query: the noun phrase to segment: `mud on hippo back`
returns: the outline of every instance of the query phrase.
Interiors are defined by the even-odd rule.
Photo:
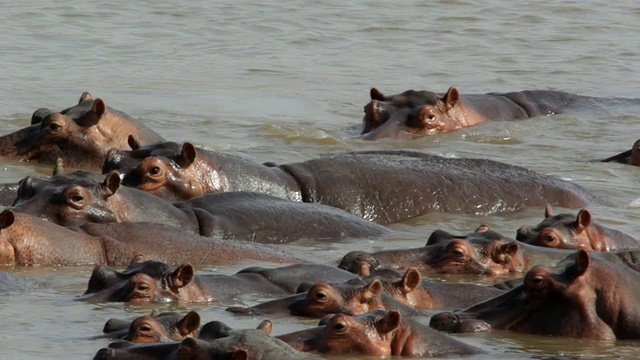
[[[640,99],[600,98],[578,95],[559,91],[531,90],[503,93],[472,94],[462,95],[456,87],[452,86],[446,93],[442,94],[426,91],[417,91],[411,90],[396,95],[386,96],[376,89],[371,89],[371,101],[365,108],[363,138],[369,140],[385,138],[409,138],[415,135],[430,134],[455,130],[476,125],[489,120],[516,120],[562,113],[583,108],[591,109],[598,105],[611,104],[611,106],[629,105],[640,106]]]
[[[68,167],[99,169],[107,152],[111,147],[122,148],[128,148],[128,138],[130,134],[136,134],[136,138],[143,143],[162,141],[162,137],[131,117],[119,111],[107,107],[102,99],[93,99],[90,93],[84,92],[80,98],[78,104],[58,112],[45,109],[39,109],[34,112],[30,126],[0,137],[0,158],[18,161],[36,161],[40,163],[54,164],[57,158],[62,158]]]

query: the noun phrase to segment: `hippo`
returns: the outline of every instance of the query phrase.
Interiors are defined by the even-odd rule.
[[[137,343],[151,343],[158,342],[179,341],[188,336],[197,337],[200,331],[201,326],[200,321],[200,316],[196,311],[191,311],[185,314],[177,312],[173,312],[154,314],[147,316],[140,316],[130,321],[115,319],[108,320],[104,327],[103,331],[106,337],[121,339]]]
[[[212,274],[196,275],[193,266],[187,262],[174,268],[165,263],[138,257],[134,258],[129,266],[122,273],[102,265],[95,267],[88,284],[87,290],[80,300],[96,302],[103,301],[136,303],[151,302],[178,302],[185,303],[208,302],[236,302],[239,296],[251,294],[271,296],[294,294],[300,283],[325,279],[336,281],[344,281],[355,278],[352,274],[328,265],[312,264],[297,264],[274,268],[252,267],[244,269],[233,275]]]
[[[5,210],[0,215],[0,264],[16,266],[49,265],[84,265],[107,264],[113,266],[127,265],[133,257],[142,253],[154,258],[174,264],[179,264],[187,261],[200,265],[227,265],[249,260],[280,263],[298,263],[303,261],[300,256],[293,255],[291,250],[286,250],[266,244],[259,244],[242,241],[224,240],[190,234],[171,226],[159,224],[124,222],[120,223],[96,224],[87,224],[79,228],[66,228],[27,214],[17,213],[12,210]]]
[[[144,344],[136,344],[129,342],[119,342],[110,344],[107,348],[100,349],[94,356],[94,360],[141,360],[150,359],[165,360],[198,359],[255,360],[261,359],[268,360],[281,360],[315,358],[311,355],[299,352],[279,339],[269,336],[272,326],[270,322],[266,321],[260,324],[257,329],[234,330],[218,320],[204,325],[199,338],[188,337],[179,342]]]
[[[250,187],[251,191],[265,191],[255,187],[255,175],[246,175],[250,183],[243,181],[245,174],[260,174],[267,168],[278,176],[262,176],[261,188],[288,189],[285,198],[328,205],[345,210],[379,224],[390,224],[416,217],[433,210],[475,214],[486,214],[516,211],[529,206],[543,206],[547,203],[570,208],[580,207],[590,203],[604,202],[579,185],[550,176],[542,175],[521,167],[484,159],[447,158],[414,151],[375,150],[346,153],[277,166],[273,164],[244,163],[245,167],[240,170],[235,164],[231,166],[232,172],[225,172],[225,164],[210,160],[223,160],[200,149],[194,152],[191,145],[185,143],[179,153],[171,153],[175,147],[158,144],[162,151],[158,150],[155,156],[133,159],[135,152],[110,151],[111,158],[107,157],[103,169],[119,170],[124,173],[123,183],[172,199],[200,194],[205,191],[218,192]],[[171,158],[183,158],[187,153],[193,160],[188,167],[180,167],[180,162]],[[151,144],[141,155],[149,153]],[[531,196],[533,190],[537,196]]]
[[[422,275],[435,274],[472,274],[494,276],[502,276],[523,274],[535,265],[554,267],[573,252],[569,250],[540,247],[520,242],[491,230],[482,227],[479,231],[464,236],[454,235],[438,229],[432,233],[426,246],[420,248],[387,250],[371,253],[353,251],[345,255],[338,266],[361,276],[366,276],[373,271],[384,269],[405,270],[409,267],[415,267]],[[627,266],[636,271],[640,271],[640,251],[628,250],[601,252],[591,255],[605,260]]]
[[[326,240],[338,240],[348,238],[358,238],[379,237],[392,231],[388,228],[365,220],[348,212],[325,205],[296,202],[260,193],[234,192],[205,195],[173,204],[158,197],[136,189],[122,186],[119,174],[113,170],[100,182],[69,182],[62,185],[55,185],[28,177],[21,182],[13,210],[41,217],[64,226],[81,226],[86,223],[133,222],[149,222],[170,225],[188,232],[205,236],[268,243],[285,243],[303,239]]]
[[[601,340],[632,339],[640,339],[640,304],[636,296],[640,288],[640,274],[626,267],[593,257],[594,253],[580,250],[553,269],[537,266],[527,272],[523,284],[500,296],[472,306],[459,312],[437,314],[432,317],[431,326],[437,329],[447,331],[460,331],[460,324],[469,321],[485,321],[493,328],[532,334]]]
[[[69,167],[99,169],[107,152],[111,147],[128,149],[128,137],[133,133],[138,141],[145,144],[164,140],[161,136],[126,114],[108,107],[102,99],[94,99],[90,93],[86,92],[81,95],[77,105],[65,109],[58,113],[47,109],[37,109],[32,116],[31,125],[15,132],[0,137],[0,158],[7,160],[24,161],[35,161],[48,164],[54,164],[57,158],[62,158]]]
[[[431,134],[455,130],[476,125],[491,120],[518,120],[541,116],[548,116],[582,108],[591,108],[596,104],[609,102],[617,104],[640,105],[640,99],[602,98],[578,95],[559,91],[537,90],[529,90],[514,92],[461,95],[456,86],[451,86],[444,95],[428,91],[418,91],[410,90],[398,95],[385,96],[375,88],[371,90],[371,101],[365,108],[364,125],[362,139],[373,140],[384,138],[408,138],[417,134]]]
[[[600,160],[602,162],[611,162],[615,163],[626,164],[636,166],[640,166],[640,139],[635,141],[631,149],[630,149],[608,158]]]
[[[640,242],[634,238],[624,233],[593,222],[591,213],[586,209],[580,210],[577,215],[563,213],[554,216],[551,206],[547,205],[545,212],[545,219],[534,228],[530,230],[527,226],[521,226],[517,231],[516,240],[538,246],[567,249],[581,249],[599,251],[630,250],[640,250]]]
[[[484,351],[429,328],[412,319],[403,316],[398,311],[377,310],[366,314],[354,316],[338,314],[323,320],[318,327],[276,336],[300,351],[320,353],[324,355],[354,355],[419,357],[438,357],[459,355],[482,354]]]
[[[354,285],[348,284],[332,285],[324,281],[316,283],[306,292],[259,304],[249,308],[239,307],[228,307],[227,311],[238,314],[247,315],[261,315],[265,314],[290,315],[317,318],[321,318],[328,314],[341,313],[350,315],[367,313],[376,309],[390,309],[402,311],[405,315],[414,316],[422,315],[419,311],[396,300],[383,292],[383,284],[378,278],[364,285]]]

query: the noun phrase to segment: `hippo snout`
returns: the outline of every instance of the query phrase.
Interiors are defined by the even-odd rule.
[[[517,229],[516,240],[521,241],[525,241],[527,238],[528,233],[529,235],[529,230],[527,226],[524,225]]]
[[[338,266],[340,268],[363,277],[369,276],[371,271],[379,267],[379,261],[374,258],[369,254],[365,252],[357,251],[353,251],[346,254],[343,258]]]
[[[94,360],[107,360],[116,359],[116,357],[117,353],[115,349],[111,348],[101,348],[96,354],[93,359]]]
[[[450,312],[444,312],[433,315],[430,320],[429,326],[437,330],[447,332],[456,332],[460,323],[460,319],[456,313]]]

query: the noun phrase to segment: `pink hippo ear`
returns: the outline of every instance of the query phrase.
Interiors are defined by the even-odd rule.
[[[370,96],[371,100],[384,101],[386,100],[386,98],[384,94],[377,89],[378,88],[373,87],[370,91]]]
[[[121,184],[121,180],[119,172],[115,170],[111,170],[107,175],[104,181],[100,186],[101,192],[105,200],[116,193],[119,188]]]
[[[179,266],[170,276],[171,281],[170,284],[170,288],[175,291],[176,291],[180,288],[187,286],[193,280],[194,276],[194,268],[190,263],[186,263]]]
[[[552,208],[550,204],[547,204],[545,208],[545,218],[547,218],[553,216],[553,213]]]
[[[177,161],[181,167],[185,168],[191,165],[196,160],[197,152],[195,146],[189,142],[184,142],[181,153]]]
[[[91,126],[97,124],[100,120],[103,115],[106,111],[106,106],[103,100],[99,99],[95,99],[90,110],[83,116],[84,124],[86,126]]]
[[[591,221],[592,217],[590,213],[587,209],[583,209],[578,212],[575,224],[575,229],[579,232],[581,232],[591,224]]]
[[[127,139],[128,144],[131,149],[132,150],[136,150],[140,148],[141,146],[140,142],[135,138],[135,136],[130,134]]]
[[[366,285],[362,288],[362,292],[365,298],[369,299],[377,296],[381,293],[383,289],[381,281],[378,279],[374,279],[373,281]]]
[[[129,263],[128,266],[129,267],[143,262],[146,261],[146,258],[144,254],[138,254],[132,258]]]
[[[229,356],[230,360],[248,360],[249,357],[247,351],[244,349],[234,349]]]
[[[421,276],[419,272],[415,267],[411,267],[406,271],[401,280],[402,284],[402,292],[408,293],[414,290],[421,282]]]
[[[481,224],[475,231],[475,233],[481,233],[492,230],[491,229],[491,227],[487,224]]]
[[[273,325],[273,323],[269,320],[264,320],[258,325],[257,329],[263,331],[265,334],[270,335],[272,331]]]
[[[179,332],[182,336],[187,336],[195,331],[199,328],[201,319],[198,313],[194,311],[191,311],[185,315],[177,324],[177,328]]]
[[[451,109],[459,102],[460,96],[458,89],[454,86],[451,86],[448,90],[447,92],[442,99],[445,105],[445,111],[447,111]]]
[[[590,258],[589,254],[586,250],[580,249],[576,255],[575,265],[576,273],[576,277],[579,277],[586,273],[590,265]]]
[[[78,103],[80,103],[84,101],[93,99],[93,96],[88,92],[83,92],[80,97]]]
[[[6,210],[1,213],[0,214],[0,229],[4,229],[7,228],[13,224],[15,220],[15,216],[12,210]]]
[[[397,311],[393,310],[388,312],[383,318],[377,321],[375,325],[377,330],[379,334],[385,334],[390,332],[398,328],[400,324],[401,318],[401,314]]]
[[[502,254],[506,254],[512,257],[513,257],[518,253],[519,249],[519,245],[515,242],[508,242],[510,243],[502,244],[499,248],[499,252]]]

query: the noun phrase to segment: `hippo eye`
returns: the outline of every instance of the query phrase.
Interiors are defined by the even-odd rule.
[[[63,127],[59,124],[54,122],[49,125],[49,129],[52,131],[57,131],[61,129]]]
[[[84,197],[82,195],[78,194],[71,196],[71,201],[75,203],[79,203],[83,201],[84,201]]]
[[[141,291],[148,290],[150,288],[149,284],[145,283],[141,283],[135,288],[138,290],[143,290]]]
[[[343,332],[346,328],[346,326],[342,323],[337,323],[333,326],[333,330],[337,332]]]
[[[140,327],[141,332],[142,331],[149,332],[151,331],[151,326],[147,324],[145,324]]]
[[[454,248],[452,251],[454,255],[458,256],[459,257],[465,256],[464,255],[464,251],[460,248]]]
[[[552,235],[549,235],[545,238],[545,242],[548,243],[552,243],[556,241],[556,237]]]
[[[317,292],[315,295],[315,299],[319,301],[325,301],[327,299],[327,295],[325,293],[321,292]]]
[[[425,119],[429,122],[431,122],[435,121],[436,118],[435,115],[431,114]]]
[[[155,166],[150,168],[148,173],[152,176],[156,176],[159,175],[161,171],[159,167]]]

